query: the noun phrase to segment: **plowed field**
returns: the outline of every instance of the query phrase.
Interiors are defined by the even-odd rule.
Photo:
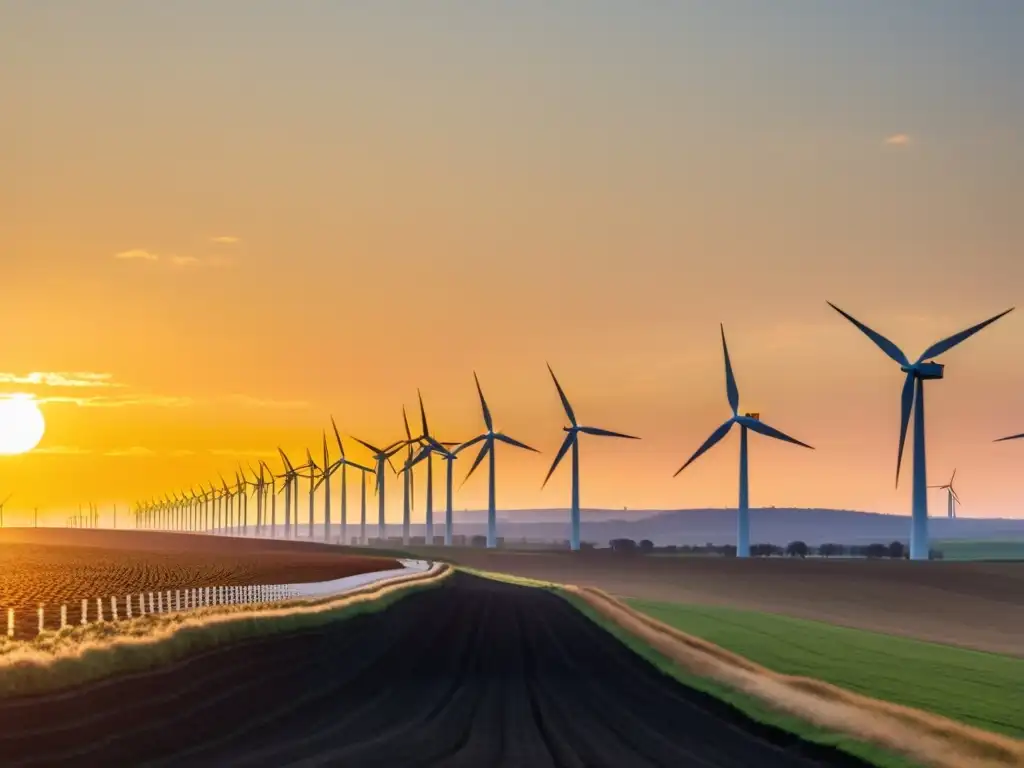
[[[81,599],[91,600],[90,611],[96,598],[123,597],[129,593],[202,587],[315,582],[400,567],[392,558],[359,556],[335,547],[298,542],[281,542],[176,534],[87,530],[8,529],[0,532],[0,620],[5,622],[8,607],[16,610],[16,637],[32,637],[37,631],[36,608],[44,603],[48,628],[58,627],[60,604],[68,604],[70,617],[77,618]]]
[[[810,768],[814,766],[866,766],[857,759],[753,721],[729,705],[687,687],[656,669],[555,594],[455,573],[445,585],[406,597],[381,613],[356,617],[308,632],[274,636],[196,656],[174,666],[66,693],[0,702],[0,750],[5,766],[127,765],[178,766],[344,766],[348,768],[522,768],[648,768],[688,766],[711,768]]]

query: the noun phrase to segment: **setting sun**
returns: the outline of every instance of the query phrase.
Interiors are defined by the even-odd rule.
[[[0,455],[12,455],[26,453],[38,445],[45,432],[45,420],[35,399],[29,396],[16,396],[0,399]]]

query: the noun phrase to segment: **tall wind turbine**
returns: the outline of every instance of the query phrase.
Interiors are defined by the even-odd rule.
[[[640,439],[636,437],[599,428],[579,425],[573,410],[549,363],[548,370],[552,377],[565,412],[570,422],[570,426],[562,428],[567,434],[542,484],[542,488],[546,485],[559,463],[571,447],[572,451],[571,527],[571,549],[576,552],[580,547],[580,510],[579,487],[579,446],[578,437],[579,433],[629,439]]]
[[[955,478],[956,470],[955,468],[950,480],[947,484],[929,486],[929,488],[942,489],[947,491],[947,517],[950,519],[956,519],[956,505],[960,503],[959,498],[955,491],[953,484]]]
[[[887,356],[900,365],[901,370],[906,374],[901,399],[901,423],[896,475],[897,488],[904,444],[912,408],[914,412],[912,519],[910,558],[914,560],[929,560],[928,519],[925,437],[924,381],[944,378],[944,365],[932,360],[965,340],[1013,310],[1009,309],[980,323],[931,345],[912,364],[901,349],[888,339],[860,322],[828,301],[831,307],[848,320],[877,345]]]
[[[761,421],[759,415],[751,413],[739,414],[739,394],[732,368],[724,333],[724,326],[720,325],[725,367],[727,398],[733,415],[712,433],[709,437],[677,472],[673,476],[678,476],[683,470],[722,439],[735,423],[740,425],[740,457],[737,556],[745,559],[750,554],[749,531],[748,435],[749,430],[780,440],[811,449],[811,446],[787,435]]]
[[[400,473],[396,470],[396,474],[401,474],[403,482],[403,516],[402,535],[403,545],[409,546],[410,541],[411,510],[413,489],[412,482],[412,473],[406,469]],[[420,445],[420,440],[412,437],[404,404],[402,410],[404,427],[406,435],[406,439],[403,444],[407,451],[406,464],[412,461],[414,450],[413,445]]]
[[[324,539],[325,543],[330,543],[329,535],[330,531],[330,506],[331,502],[330,485],[330,476],[342,465],[338,464],[332,464],[330,461],[326,435],[326,431],[323,431],[322,439],[323,459],[323,468],[321,469],[320,478],[316,483],[315,487],[319,487],[322,483],[325,487],[324,496],[324,507],[325,511],[324,518]],[[341,536],[344,537],[344,531]]]
[[[309,482],[308,501],[309,499],[308,518],[308,537],[311,542],[314,540],[314,523],[315,495],[317,474],[320,469],[314,460],[308,448],[306,448],[307,464],[296,469],[301,470],[307,470],[310,474],[301,476],[307,478]]]
[[[389,458],[405,446],[405,442],[401,440],[395,442],[382,449],[374,446],[354,436],[352,438],[371,451],[376,464],[375,472],[377,481],[376,486],[376,491],[378,498],[378,535],[382,542],[386,539],[385,516],[385,465],[391,463]]]
[[[453,461],[458,457],[455,453],[448,450],[448,446],[457,446],[461,443],[446,442],[440,443],[430,438],[429,442],[422,446],[419,453],[406,466],[404,471],[410,471],[412,467],[426,459],[428,463],[428,478],[432,478],[430,466],[432,455],[436,453],[446,462],[446,486],[447,492],[445,526],[445,546],[452,546],[453,488]],[[432,545],[432,508],[431,499],[432,491],[431,486],[432,480],[428,479],[428,539]]]
[[[266,526],[267,487],[269,484],[270,516],[270,536],[272,539],[276,538],[276,499],[278,492],[276,485],[276,478],[265,462],[260,459],[260,478],[262,483],[262,487],[264,524]],[[263,480],[263,473],[265,469],[268,475],[268,480]]]
[[[276,477],[284,479],[285,509],[285,538],[289,539],[293,538],[292,517],[292,501],[294,497],[295,515],[295,522],[297,528],[298,506],[298,468],[294,467],[282,449],[278,448],[285,467],[284,473]],[[294,493],[291,489],[294,484]]]
[[[8,503],[13,494],[11,492],[0,504],[0,528],[4,527],[4,523],[3,514],[5,505]]]
[[[341,541],[343,545],[348,545],[347,532],[347,475],[348,467],[351,466],[359,470],[362,476],[362,505],[360,543],[365,545],[366,489],[366,473],[373,473],[372,469],[351,461],[347,459],[341,437],[335,421],[332,415],[331,421],[339,451],[340,457],[331,467],[332,472],[340,468],[341,472]]]
[[[508,436],[494,430],[492,417],[481,388],[478,377],[474,371],[474,378],[481,405],[486,431],[464,443],[454,450],[456,454],[477,443],[484,442],[463,483],[469,478],[485,457],[489,457],[488,525],[487,540],[487,548],[493,548],[497,547],[496,524],[495,456],[495,443],[500,441],[512,446],[539,453],[537,450]]]

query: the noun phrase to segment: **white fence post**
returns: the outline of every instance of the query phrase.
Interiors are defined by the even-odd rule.
[[[155,612],[155,608],[154,597],[153,592],[149,592],[149,613],[151,614]]]
[[[119,620],[118,613],[117,601],[115,596],[111,596],[110,601],[112,621],[116,622]]]
[[[97,622],[104,622],[103,613],[103,606],[101,598],[96,598],[97,610]]]
[[[8,611],[7,621],[8,627],[7,631],[8,637],[12,638],[14,637],[15,623],[15,616],[13,608],[9,608]]]
[[[60,614],[60,627],[63,631],[67,626],[67,605],[62,603]]]
[[[181,590],[175,590],[176,610],[180,612],[182,608],[181,601]]]
[[[38,610],[38,633],[42,634],[44,630],[44,605],[39,603]]]
[[[127,594],[125,603],[126,605],[126,614],[128,619],[132,619],[132,613],[131,594]]]
[[[144,597],[143,593],[138,593],[138,601],[139,613],[140,617],[145,615],[145,606]]]
[[[87,606],[88,604],[86,599],[82,599],[81,604],[81,623],[83,626],[87,624]]]
[[[164,613],[163,606],[163,595],[162,591],[157,593],[157,613]]]

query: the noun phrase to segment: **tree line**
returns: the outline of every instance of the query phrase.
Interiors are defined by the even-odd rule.
[[[824,543],[815,547],[801,541],[793,541],[785,546],[763,543],[750,545],[751,557],[792,557],[805,558],[809,556],[826,558],[835,557],[847,557],[877,559],[909,559],[909,549],[903,542],[877,543],[862,545],[847,545],[835,543]],[[609,541],[609,548],[614,552],[629,554],[698,554],[736,557],[736,545],[677,545],[655,546],[652,541],[645,539],[637,541],[625,537]],[[942,559],[942,551],[930,550],[930,559]]]

